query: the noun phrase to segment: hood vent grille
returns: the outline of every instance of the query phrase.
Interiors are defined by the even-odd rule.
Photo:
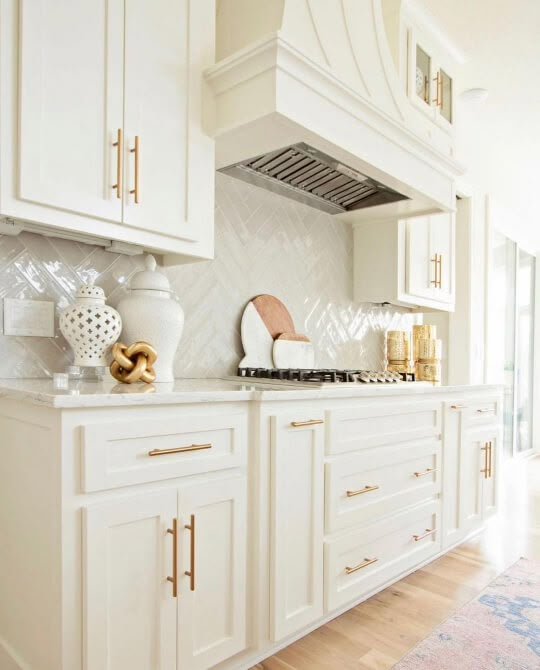
[[[294,145],[262,155],[222,169],[220,171],[329,213],[335,214],[407,199],[407,197],[355,171],[317,150],[303,143]]]

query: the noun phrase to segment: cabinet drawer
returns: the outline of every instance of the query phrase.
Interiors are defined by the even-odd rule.
[[[495,397],[489,397],[482,399],[471,399],[469,398],[464,401],[464,419],[465,427],[470,428],[474,428],[478,426],[496,425],[502,420],[501,413],[501,403],[499,398]]]
[[[399,514],[389,520],[385,520],[325,543],[325,608],[327,612],[342,606],[351,601],[366,596],[384,584],[400,577],[401,574],[437,554],[441,549],[440,526],[440,505],[438,501],[433,501],[406,513]]]
[[[241,466],[246,462],[247,436],[247,413],[229,414],[209,413],[197,416],[192,414],[173,418],[89,424],[82,426],[82,490],[88,492],[159,480]]]
[[[422,438],[439,437],[441,432],[441,423],[442,403],[435,401],[421,401],[403,403],[389,398],[383,402],[336,410],[332,410],[327,413],[327,454],[337,454],[360,450],[376,446],[389,445],[417,440]]]
[[[405,507],[434,497],[441,491],[441,475],[440,471],[441,447],[440,439],[400,446],[400,448],[367,450],[340,458],[326,465],[326,532],[330,533],[351,526],[369,522],[379,517],[398,512]]]

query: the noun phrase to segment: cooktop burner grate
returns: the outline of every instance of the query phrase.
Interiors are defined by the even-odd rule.
[[[238,369],[238,376],[246,378],[277,382],[296,382],[310,384],[345,384],[366,383],[396,383],[402,381],[415,381],[408,375],[386,371],[374,371],[349,369],[345,370],[333,369],[291,369],[246,367]]]

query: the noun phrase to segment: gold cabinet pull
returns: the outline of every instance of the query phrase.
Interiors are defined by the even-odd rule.
[[[488,460],[489,444],[487,441],[482,448],[481,446],[481,451],[484,451],[484,468],[480,471],[483,475],[484,473],[484,477],[486,480],[489,476]]]
[[[416,543],[417,542],[435,533],[437,529],[433,528],[435,529],[425,529],[425,533],[418,535],[413,535],[413,539]]]
[[[346,492],[346,496],[348,497],[352,497],[373,491],[377,490],[381,487],[378,485],[366,485],[364,488],[356,490],[347,490]]]
[[[139,197],[139,175],[140,153],[140,147],[139,136],[136,135],[134,139],[134,147],[130,149],[130,153],[134,154],[134,188],[129,191],[130,194],[134,195],[134,201],[137,205],[140,202]]]
[[[488,444],[488,455],[489,453],[488,460],[488,477],[491,478],[492,476],[492,453],[493,445],[491,441],[489,441]]]
[[[122,130],[120,127],[117,131],[117,138],[115,143],[111,146],[116,147],[116,183],[112,185],[112,189],[116,189],[116,197],[120,199],[122,196],[121,188],[122,190]]]
[[[431,263],[434,263],[434,273],[435,279],[430,281],[430,283],[434,285],[435,288],[438,288],[438,254],[434,254],[436,255],[431,259]]]
[[[443,257],[441,253],[439,256],[438,269],[439,267],[438,276],[438,288],[442,290],[442,263]]]
[[[172,529],[170,528],[167,529],[167,533],[172,535],[173,549],[172,556],[172,576],[167,576],[167,581],[172,582],[172,595],[175,599],[177,596],[178,574],[177,540],[177,520],[175,517],[172,521]]]
[[[431,474],[435,472],[437,472],[437,468],[429,468],[424,471],[420,471],[416,472],[413,473],[416,478],[422,477]]]
[[[148,452],[148,456],[152,457],[155,456],[178,453],[194,451],[204,450],[212,448],[211,442],[206,444],[194,444],[187,446],[164,449],[154,449]]]
[[[467,406],[462,404],[454,404],[456,405],[451,405],[451,409],[454,410],[458,410],[467,409]]]
[[[475,411],[480,414],[489,413],[494,413],[496,409],[492,408],[480,408]]]
[[[310,419],[312,420],[302,421],[293,421],[290,425],[295,428],[300,427],[301,427],[324,424],[324,420],[320,419]]]
[[[190,590],[195,592],[195,515],[192,514],[190,518],[190,524],[183,525],[185,526],[183,527],[191,532],[190,540],[190,570],[184,572],[185,575],[190,577]]]
[[[353,573],[371,565],[375,563],[380,559],[376,558],[368,559],[370,558],[364,558],[363,562],[355,566],[351,567],[345,567],[345,572],[347,575]]]
[[[436,77],[432,79],[434,80],[432,81],[436,82],[436,98],[431,101],[436,104],[437,108],[442,106],[442,77],[440,71],[438,71]],[[441,88],[441,97],[439,97],[439,92]]]

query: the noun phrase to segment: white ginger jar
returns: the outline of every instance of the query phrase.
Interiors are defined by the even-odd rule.
[[[174,382],[173,364],[175,356],[182,334],[184,322],[184,313],[179,303],[173,299],[169,281],[165,275],[156,271],[157,265],[154,256],[150,255],[145,258],[145,270],[135,273],[130,282],[130,295],[119,302],[118,307],[123,322],[122,341],[128,346],[136,341],[145,341],[152,345],[157,352],[157,360],[153,367],[156,374],[156,382]]]
[[[119,339],[122,328],[122,321],[118,312],[110,306],[106,305],[106,298],[103,289],[91,283],[80,286],[75,297],[75,302],[64,309],[61,313],[59,319],[60,330],[74,351],[74,365],[84,367],[103,367],[108,364],[107,355],[112,345]]]

